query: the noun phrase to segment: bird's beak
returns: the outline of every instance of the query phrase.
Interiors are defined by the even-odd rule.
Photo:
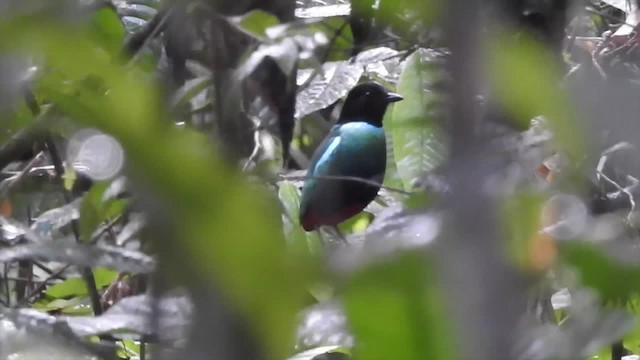
[[[398,94],[389,92],[387,95],[387,101],[390,103],[397,102],[403,100],[403,97]]]

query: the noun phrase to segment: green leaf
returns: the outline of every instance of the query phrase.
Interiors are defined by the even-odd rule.
[[[60,298],[56,298],[50,301],[44,300],[39,300],[33,304],[33,308],[49,312],[54,311],[59,311],[63,310],[67,308],[72,308],[78,306],[81,302],[83,298],[81,297],[75,296],[69,299]],[[91,311],[90,307],[88,311]]]
[[[374,217],[370,214],[364,211],[359,214],[338,225],[341,230],[345,229],[349,232],[355,233],[360,232],[365,230],[371,222]]]
[[[87,295],[87,290],[85,282],[80,278],[71,278],[62,282],[49,287],[45,293],[47,295],[56,298],[65,298],[70,297],[83,296]]]
[[[322,254],[322,244],[317,232],[306,232],[301,226],[299,222],[300,194],[294,182],[283,181],[279,185],[278,195],[284,207],[283,221],[285,225],[285,236],[294,252],[312,257],[316,257]]]
[[[563,260],[570,265],[574,266],[579,273],[583,285],[596,289],[605,301],[618,301],[640,293],[640,265],[632,263],[626,264],[605,253],[605,249],[602,245],[577,240],[558,243],[558,247]]]
[[[111,269],[103,268],[95,268],[93,271],[94,278],[96,282],[96,284],[99,289],[107,286],[116,281],[119,272]]]
[[[438,114],[442,97],[432,87],[440,81],[441,71],[434,54],[422,49],[415,52],[408,58],[397,85],[397,92],[403,96],[404,100],[393,105],[393,115],[388,127],[392,137],[393,152],[398,173],[406,189],[410,189],[416,180],[426,172],[434,168],[442,161],[445,150],[442,139],[444,135],[436,121],[440,118]],[[424,89],[434,90],[425,93]]]
[[[82,278],[70,278],[62,282],[49,287],[45,293],[47,295],[56,298],[62,298],[86,296],[88,292],[86,284]],[[118,273],[117,271],[101,268],[96,268],[93,272],[97,288],[100,289],[110,284],[116,280]]]
[[[448,359],[455,358],[452,353],[450,331],[447,327],[448,320],[444,317],[443,304],[434,280],[434,275],[423,253],[407,253],[393,261],[366,269],[357,274],[348,287],[344,296],[344,303],[351,327],[357,340],[354,354],[355,358],[368,360],[377,359]]]
[[[127,204],[127,201],[118,199],[108,199],[103,202],[103,196],[109,185],[109,182],[96,182],[85,195],[80,205],[80,215],[79,226],[81,239],[84,241],[89,241],[93,233],[100,224],[104,221],[117,216],[123,212]]]
[[[117,343],[118,347],[118,351],[117,354],[122,358],[128,359],[131,358],[139,357],[140,351],[140,343],[133,340],[122,340]]]
[[[623,340],[624,342],[624,346],[633,353],[636,354],[640,353],[640,326],[634,326],[633,330],[627,334]],[[633,314],[635,316],[636,324],[640,324],[640,296],[637,294],[629,298],[626,302],[625,306],[626,310]]]
[[[554,259],[555,255],[555,250],[552,239],[548,235],[539,233],[542,209],[544,199],[540,194],[525,192],[519,192],[506,199],[503,204],[502,211],[504,218],[503,224],[507,248],[512,261],[521,269],[528,270],[546,271]]]
[[[125,30],[123,25],[116,11],[113,7],[103,6],[95,12],[91,18],[89,29],[89,33],[92,39],[109,53],[113,56],[120,53],[124,42]]]
[[[260,39],[266,39],[266,29],[272,26],[278,25],[280,23],[277,17],[262,10],[253,10],[248,13],[240,17],[237,24],[240,28],[250,33]]]
[[[393,112],[390,108],[385,114],[383,121],[383,127],[385,131],[387,158],[387,163],[383,185],[393,188],[403,188],[404,185],[398,172],[394,152],[394,147],[392,130],[393,128]]]
[[[488,50],[490,69],[490,73],[495,82],[495,90],[497,98],[515,119],[517,125],[524,129],[528,127],[532,118],[543,114],[548,120],[548,124],[554,133],[554,141],[556,146],[563,151],[567,152],[574,160],[582,159],[587,148],[584,143],[585,137],[581,131],[582,127],[578,125],[568,97],[560,88],[558,84],[560,77],[551,53],[537,42],[522,35],[515,41],[499,36]]]

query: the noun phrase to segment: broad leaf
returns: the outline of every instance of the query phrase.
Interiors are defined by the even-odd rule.
[[[403,96],[404,100],[394,105],[392,121],[387,128],[392,135],[393,151],[398,172],[404,184],[405,189],[411,189],[416,181],[428,171],[433,169],[442,161],[445,150],[443,139],[444,134],[441,130],[442,124],[441,108],[442,96],[435,88],[441,80],[442,76],[438,55],[433,51],[421,49],[412,54],[407,60],[397,86],[397,92]]]
[[[557,84],[560,77],[558,73],[551,54],[537,42],[523,35],[516,41],[505,38],[498,38],[486,52],[489,57],[487,64],[490,64],[490,73],[495,83],[496,100],[500,102],[513,118],[517,125],[525,128],[529,126],[532,118],[541,115],[548,119],[547,124],[554,134],[554,145],[574,159],[582,159],[585,153],[585,137],[581,130],[581,126],[575,122],[576,117],[568,96]]]
[[[49,287],[45,293],[47,295],[56,298],[79,297],[87,296],[88,292],[85,281],[80,278],[70,278],[62,282]],[[119,272],[102,268],[96,268],[93,272],[94,278],[96,282],[96,288],[101,289],[116,280],[118,273]]]
[[[119,54],[121,51],[124,41],[125,30],[121,22],[115,9],[108,6],[103,6],[92,15],[91,23],[89,29],[89,33],[92,38],[112,56]]]
[[[296,99],[296,113],[295,118],[299,119],[313,112],[323,109],[327,107],[346,95],[350,89],[356,85],[364,71],[362,67],[357,64],[351,64],[347,61],[329,62],[322,65],[322,70],[318,72],[312,70],[300,71],[298,79],[298,85],[302,85],[312,76],[311,81],[300,92]]]
[[[277,17],[262,10],[253,10],[248,13],[236,18],[232,19],[233,23],[243,30],[248,32],[257,38],[262,39],[267,39],[266,31],[268,27],[274,26],[280,23]]]
[[[558,244],[560,255],[564,261],[575,267],[579,274],[583,285],[596,289],[605,300],[615,300],[624,299],[630,296],[640,294],[640,265],[637,261],[640,249],[623,244],[617,246],[611,245],[612,249],[607,250],[606,245],[590,243],[583,241],[566,241]]]
[[[364,269],[356,273],[352,281],[348,286],[344,298],[344,302],[350,325],[356,339],[356,346],[354,350],[354,356],[360,359],[443,359],[454,358],[451,345],[451,333],[444,315],[443,303],[434,279],[434,275],[424,255],[419,253],[405,255],[392,261]]]
[[[326,108],[345,96],[358,82],[367,69],[372,69],[376,66],[382,66],[398,55],[397,51],[385,47],[381,47],[364,51],[356,56],[352,61],[325,62],[319,69],[304,69],[299,71],[297,81],[298,85],[306,84],[296,98],[296,120],[314,112]]]

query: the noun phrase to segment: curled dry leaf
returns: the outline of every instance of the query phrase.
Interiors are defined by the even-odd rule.
[[[321,69],[304,69],[299,71],[297,81],[298,85],[308,84],[300,91],[296,99],[296,113],[295,118],[299,119],[311,113],[328,107],[346,95],[358,82],[367,69],[373,71],[376,66],[384,66],[383,62],[388,62],[398,55],[398,51],[385,47],[380,47],[361,52],[354,59],[342,61],[324,63]],[[381,69],[377,69],[378,72],[384,73]]]

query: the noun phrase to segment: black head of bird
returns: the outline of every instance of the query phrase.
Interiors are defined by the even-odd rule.
[[[403,99],[400,95],[390,92],[383,86],[374,82],[359,84],[350,91],[343,105],[337,124],[342,124],[355,121],[362,121],[378,127],[382,125],[382,121],[386,110],[389,104]]]

